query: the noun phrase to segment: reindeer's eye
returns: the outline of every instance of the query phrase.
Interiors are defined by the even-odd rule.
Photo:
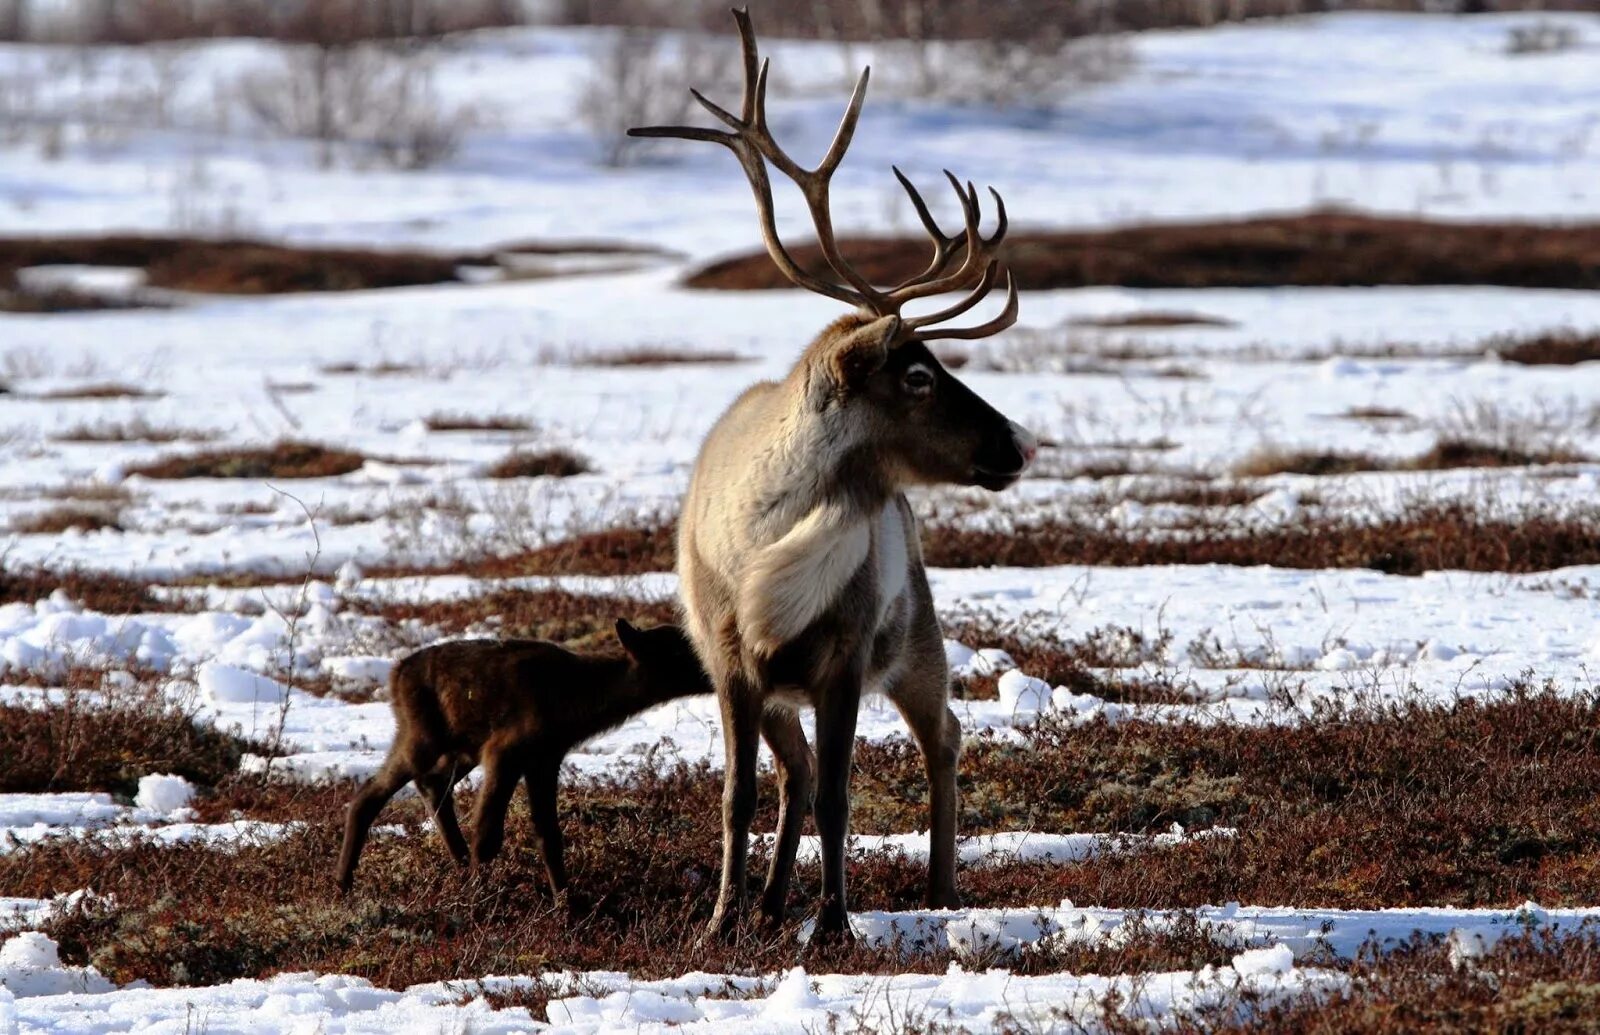
[[[934,374],[926,366],[916,365],[907,369],[903,377],[902,385],[908,393],[917,396],[926,396],[932,392],[936,381]]]

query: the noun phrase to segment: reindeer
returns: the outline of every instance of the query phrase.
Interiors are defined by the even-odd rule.
[[[369,829],[386,802],[408,782],[415,781],[454,860],[480,868],[494,858],[502,845],[505,814],[519,778],[526,784],[535,832],[541,843],[548,879],[557,894],[567,887],[562,836],[556,809],[557,778],[564,758],[573,747],[653,705],[711,690],[693,649],[678,627],[667,625],[641,631],[619,618],[615,629],[627,657],[581,656],[545,640],[462,640],[436,644],[408,655],[395,666],[388,684],[398,732],[381,770],[360,789],[350,806],[337,872],[338,889],[348,893]],[[481,761],[486,772],[475,810],[470,854],[455,814],[451,790]]]
[[[1015,323],[1018,307],[1014,279],[1007,273],[1004,311],[977,327],[937,327],[977,306],[996,284],[1007,223],[1003,201],[994,190],[998,228],[984,237],[977,191],[946,172],[963,210],[964,232],[945,235],[910,180],[894,169],[934,245],[925,271],[889,289],[874,287],[842,257],[832,229],[828,186],[852,139],[871,70],[863,71],[830,147],[816,169],[801,168],[772,138],[765,113],[766,74],[747,11],[735,11],[745,67],[742,112],[736,116],[691,90],[696,100],[729,130],[675,126],[632,129],[631,135],[708,141],[731,149],[751,184],[766,249],[789,281],[855,308],[822,331],[783,380],[751,386],[717,421],[702,445],[682,509],[677,562],[685,625],[719,697],[726,755],[721,886],[710,927],[713,935],[730,936],[744,911],[748,834],[755,807],[758,738],[773,750],[780,776],[778,837],[759,906],[767,920],[781,920],[804,816],[813,807],[822,845],[822,903],[816,931],[823,936],[846,935],[847,903],[844,867],[853,743],[862,692],[883,692],[896,705],[924,755],[931,791],[929,906],[955,907],[956,772],[961,743],[959,724],[949,707],[949,678],[913,516],[902,490],[915,485],[977,485],[996,492],[1018,481],[1037,451],[1033,436],[985,403],[941,366],[926,342],[987,337]],[[767,162],[800,187],[834,280],[812,274],[795,262],[777,235]],[[970,293],[942,310],[916,317],[901,314],[906,303],[961,289]],[[817,746],[814,760],[795,711],[803,703],[815,709]]]

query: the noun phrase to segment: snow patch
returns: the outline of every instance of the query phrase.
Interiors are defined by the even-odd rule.
[[[16,998],[65,995],[72,993],[94,993],[110,991],[114,986],[94,968],[61,965],[56,942],[40,932],[24,932],[8,938],[0,948],[0,986]]]

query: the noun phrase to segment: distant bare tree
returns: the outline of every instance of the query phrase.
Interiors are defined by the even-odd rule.
[[[0,0],[0,40],[24,42],[29,36],[29,0]]]
[[[681,123],[689,111],[688,83],[721,82],[727,75],[728,59],[715,48],[708,48],[702,39],[692,36],[681,38],[674,49],[666,47],[661,33],[647,29],[621,29],[605,44],[580,92],[576,113],[594,136],[600,148],[600,162],[609,167],[623,166],[634,152],[625,131],[634,126]]]
[[[371,29],[358,16],[371,8],[357,0],[323,0],[307,7],[290,32],[310,43],[285,52],[279,69],[245,74],[239,81],[240,96],[250,113],[268,127],[286,135],[306,138],[317,142],[319,163],[324,169],[334,165],[341,152],[372,158],[396,168],[419,169],[446,159],[457,150],[465,134],[482,123],[482,113],[472,107],[447,107],[436,88],[433,59],[426,47],[382,45],[366,41]]]

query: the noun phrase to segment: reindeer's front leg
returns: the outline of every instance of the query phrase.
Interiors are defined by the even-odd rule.
[[[897,692],[893,699],[917,742],[924,759],[930,791],[930,862],[925,903],[931,908],[953,909],[962,906],[956,887],[957,771],[961,748],[961,731],[958,719],[944,702],[942,686],[935,697],[934,684],[924,684],[929,693]]]
[[[858,658],[841,673],[823,684],[816,695],[816,723],[818,784],[814,813],[820,838],[823,899],[815,930],[820,939],[848,934],[848,910],[845,864],[850,809],[849,790],[856,727],[860,703],[864,666]]]

